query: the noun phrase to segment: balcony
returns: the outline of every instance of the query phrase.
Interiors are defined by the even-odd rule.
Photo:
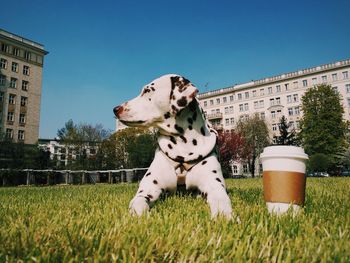
[[[223,130],[223,124],[215,124],[214,123],[213,128],[218,131],[220,130]]]
[[[223,118],[223,114],[220,112],[216,113],[208,114],[207,116],[208,120],[221,119]]]

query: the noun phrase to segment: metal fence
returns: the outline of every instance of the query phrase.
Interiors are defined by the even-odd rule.
[[[0,169],[0,186],[8,186],[31,185],[42,185],[73,184],[86,184],[107,183],[111,184],[116,183],[131,183],[140,181],[148,168],[136,168],[134,169],[106,170],[91,171],[83,170],[49,170],[17,169]]]

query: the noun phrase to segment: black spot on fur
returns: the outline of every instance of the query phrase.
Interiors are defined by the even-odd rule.
[[[171,105],[171,107],[174,112],[178,112],[178,109],[173,105]]]
[[[153,196],[149,194],[146,196],[151,199],[153,199]]]
[[[168,111],[165,115],[164,113],[164,118],[166,119],[170,118],[170,113]]]
[[[199,160],[203,159],[203,157],[204,156],[200,155],[198,157]]]
[[[151,83],[152,87],[154,84],[155,83]]]
[[[202,163],[202,165],[205,165],[207,162],[205,159]]]
[[[197,112],[194,112],[194,113],[192,117],[193,121],[196,121],[197,117]]]
[[[188,124],[193,124],[193,122],[192,118],[188,118],[187,121],[190,123]]]
[[[196,112],[196,106],[197,102],[194,100],[189,104],[189,108],[192,112]]]
[[[182,142],[187,143],[187,139],[182,135],[179,137],[184,141]]]
[[[168,156],[169,158],[169,156],[168,152],[165,152],[166,156]]]
[[[187,100],[185,96],[181,97],[181,99],[177,100],[177,105],[181,107],[185,107],[187,104]]]
[[[171,149],[173,148],[171,144],[168,144],[168,148]]]
[[[221,186],[225,189],[226,189],[224,185],[222,183]]]
[[[217,173],[217,171],[215,170],[211,171],[214,173]]]
[[[147,196],[143,197],[148,201],[146,202],[150,202],[150,198]]]
[[[152,174],[150,173],[152,172],[147,172],[149,173],[146,173],[145,177],[146,175],[146,177]]]
[[[142,190],[141,190],[137,193],[142,193],[144,191]]]
[[[179,133],[183,133],[184,131],[184,129],[176,124],[175,123],[174,127]]]
[[[175,144],[177,144],[175,137],[171,136],[170,137],[170,141]]]
[[[218,178],[216,178],[216,182],[217,181],[221,183],[221,180]]]
[[[201,133],[204,137],[205,135],[205,131],[204,127],[201,127]]]
[[[174,160],[178,162],[183,163],[184,161],[184,157],[182,156],[176,156],[176,158]]]
[[[190,152],[189,155],[193,155],[193,152]]]
[[[192,145],[197,145],[197,140],[195,139],[193,139],[192,143],[194,144]]]
[[[163,188],[161,188],[161,192],[164,192],[166,190]]]
[[[158,184],[158,181],[157,180],[153,180],[154,185],[155,184]]]
[[[150,90],[155,91],[155,88],[153,87],[150,88],[152,89]]]
[[[147,99],[150,101],[151,101],[151,98]]]
[[[190,125],[188,126],[189,130],[192,130],[193,129],[192,125]]]
[[[170,127],[170,124],[167,124],[167,127]]]

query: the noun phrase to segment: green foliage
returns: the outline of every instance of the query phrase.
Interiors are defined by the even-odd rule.
[[[116,154],[118,166],[117,167],[129,168],[142,167],[148,167],[151,163],[154,157],[155,150],[157,146],[157,142],[156,135],[148,130],[137,128],[127,128],[122,130],[115,133],[116,149]]]
[[[298,142],[295,130],[290,130],[290,124],[287,123],[287,120],[285,116],[283,115],[280,120],[279,127],[280,136],[276,136],[276,144],[279,145],[298,145]]]
[[[263,200],[262,183],[261,179],[227,180],[228,192],[233,203],[234,210],[240,217],[241,225],[221,219],[210,221],[210,211],[205,201],[185,193],[177,193],[159,201],[148,215],[136,218],[129,215],[128,204],[137,189],[137,184],[128,184],[110,185],[0,188],[0,262],[182,262],[345,262],[350,262],[350,205],[348,201],[350,182],[349,178],[308,178],[306,202],[303,212],[295,217],[289,214],[280,218],[268,214]]]
[[[308,166],[308,170],[312,172],[323,172],[328,171],[332,163],[330,156],[322,153],[317,153],[315,154],[314,154],[309,157]]]
[[[333,88],[329,85],[322,84],[309,89],[305,94],[302,99],[303,118],[301,124],[301,129],[300,136],[304,147],[307,154],[312,155],[318,153],[322,153],[331,157],[342,151],[344,144],[345,123],[343,120],[343,107],[341,103],[341,98],[338,92],[332,89]]]
[[[255,175],[255,164],[256,160],[265,147],[270,144],[269,133],[268,128],[266,123],[257,113],[245,119],[244,118],[239,121],[237,125],[237,130],[240,135],[244,138],[244,145],[242,153],[242,159],[247,161],[252,177],[256,176]]]

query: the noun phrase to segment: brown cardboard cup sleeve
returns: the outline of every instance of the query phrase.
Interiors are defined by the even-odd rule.
[[[291,203],[302,206],[304,205],[305,197],[305,191],[306,179],[304,173],[285,171],[264,171],[263,176],[264,198],[266,202]]]

